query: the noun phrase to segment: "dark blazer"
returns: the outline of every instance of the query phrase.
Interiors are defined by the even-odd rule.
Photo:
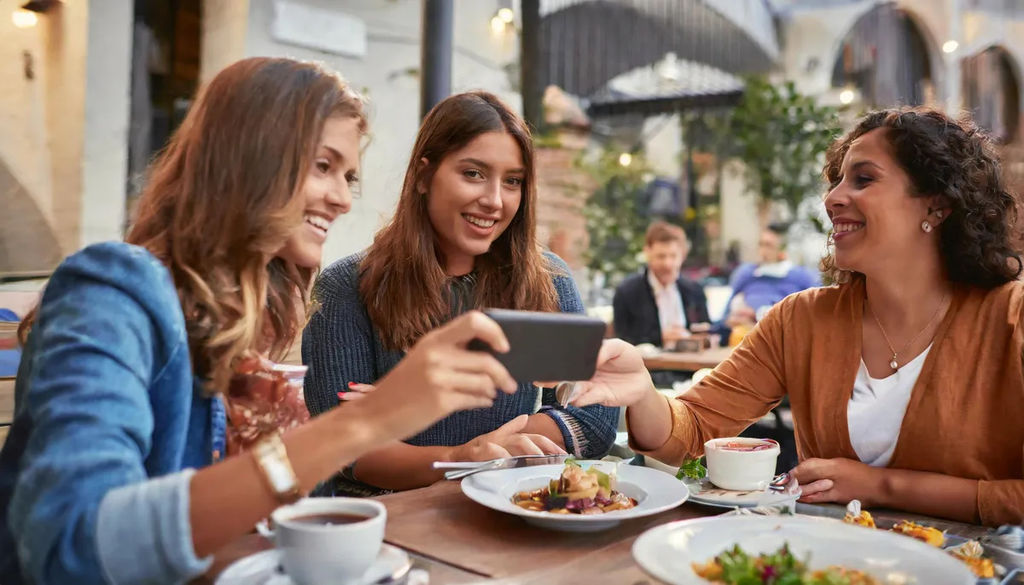
[[[647,267],[640,272],[628,277],[616,288],[613,301],[615,335],[631,344],[650,343],[660,347],[662,342],[659,314],[653,291],[647,279]],[[710,322],[705,294],[701,286],[691,280],[681,277],[676,282],[682,302],[688,325]]]

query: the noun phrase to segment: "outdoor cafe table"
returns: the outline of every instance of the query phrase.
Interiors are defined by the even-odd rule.
[[[645,367],[649,370],[695,371],[706,368],[715,368],[730,355],[732,348],[728,347],[717,347],[698,352],[660,352],[643,358]]]
[[[688,503],[669,511],[646,518],[630,520],[604,532],[584,533],[554,532],[527,524],[519,517],[492,510],[472,501],[463,494],[458,483],[442,481],[429,487],[382,496],[377,499],[387,506],[388,516],[385,540],[410,552],[415,566],[430,573],[430,585],[459,585],[467,583],[492,583],[502,585],[533,585],[567,583],[584,583],[588,585],[654,585],[660,582],[644,573],[632,558],[631,548],[636,537],[648,528],[671,521],[717,515],[726,510]],[[983,527],[944,521],[899,512],[873,511],[878,526],[887,527],[902,519],[918,521],[959,536],[976,539],[986,531]],[[234,550],[218,558],[218,567],[221,571],[231,559],[270,546],[256,536],[236,544]],[[829,516],[841,516],[844,510],[838,506],[798,506],[798,510]]]

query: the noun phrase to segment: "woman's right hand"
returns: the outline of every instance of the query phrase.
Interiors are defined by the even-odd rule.
[[[388,424],[395,438],[404,438],[421,430],[437,420],[456,411],[490,406],[497,394],[497,388],[509,394],[516,392],[517,384],[502,364],[489,353],[467,349],[468,344],[475,339],[481,340],[499,352],[508,352],[509,344],[499,325],[479,311],[471,311],[422,337],[394,369],[377,382],[375,390],[358,401],[368,407],[378,406],[386,413],[378,423]]]
[[[577,382],[576,393],[571,403],[575,406],[580,407],[596,404],[613,407],[625,407],[632,406],[650,395],[655,388],[648,371],[644,365],[642,355],[636,347],[620,339],[605,339],[599,353],[596,372],[589,382]]]
[[[566,452],[549,438],[541,434],[523,433],[530,416],[524,414],[513,419],[492,432],[481,435],[468,442],[453,449],[449,458],[453,461],[487,461],[493,459],[524,455],[538,455],[565,454]]]

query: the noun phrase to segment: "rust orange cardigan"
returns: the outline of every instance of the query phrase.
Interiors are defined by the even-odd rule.
[[[992,290],[960,286],[955,290],[950,308],[941,323],[912,394],[889,467],[932,472],[978,480],[977,516],[987,525],[1024,522],[1024,285],[1015,281]],[[772,409],[785,395],[789,394],[799,458],[858,458],[849,439],[847,409],[861,357],[864,282],[859,279],[844,285],[810,290],[790,296],[775,306],[724,363],[695,386],[671,402],[673,433],[664,445],[648,453],[657,459],[676,464],[703,453],[703,443],[710,438],[735,435]]]

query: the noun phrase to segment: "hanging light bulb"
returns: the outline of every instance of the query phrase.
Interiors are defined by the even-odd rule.
[[[627,152],[620,153],[618,160],[619,164],[624,167],[629,167],[632,162],[632,158],[633,158],[631,154]]]
[[[942,46],[943,52],[948,54],[953,53],[959,48],[959,43],[954,40],[947,40]]]
[[[507,24],[511,24],[514,19],[514,12],[509,8],[500,8],[497,13],[497,17]]]
[[[11,16],[14,26],[18,28],[29,28],[35,26],[38,21],[37,15],[31,11],[23,9],[18,9],[13,11]]]
[[[848,105],[854,101],[855,95],[854,91],[848,88],[842,90],[839,94],[839,101],[844,105]]]

